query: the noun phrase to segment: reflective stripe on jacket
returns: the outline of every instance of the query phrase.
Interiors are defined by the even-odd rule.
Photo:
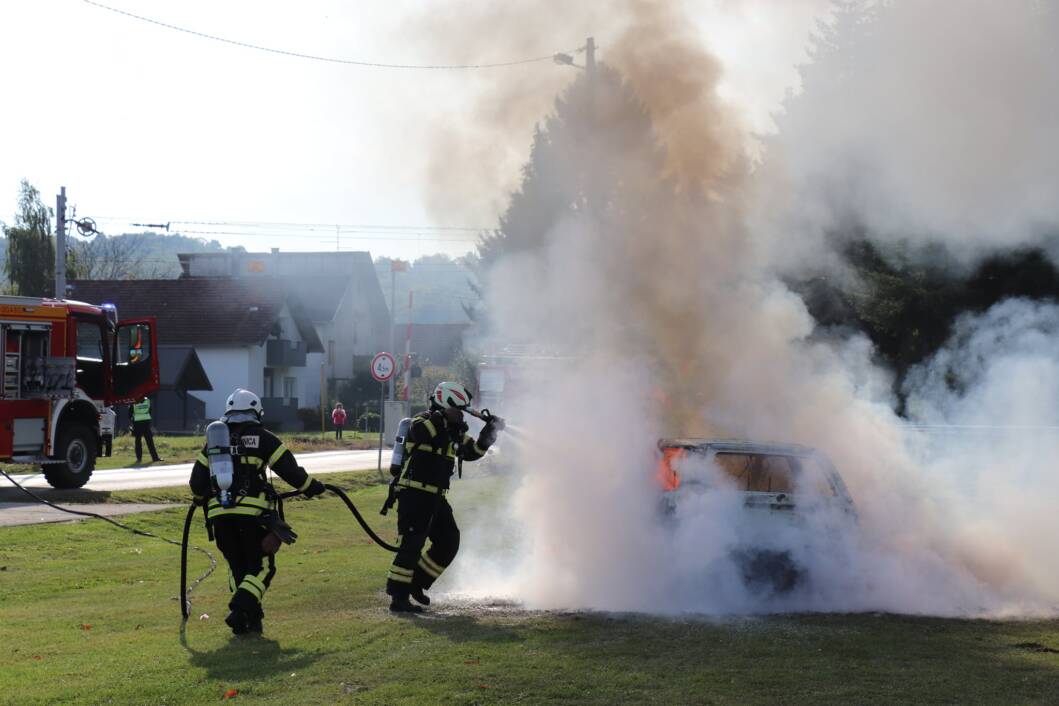
[[[435,493],[448,489],[451,477],[456,467],[457,457],[467,461],[482,459],[489,446],[476,441],[461,429],[450,429],[441,412],[423,412],[413,418],[405,444],[406,458],[399,485]],[[413,480],[418,485],[410,485]]]
[[[215,497],[211,499],[207,507],[207,519],[213,519],[220,516],[240,515],[249,516],[258,516],[271,507],[265,492],[255,496],[238,496],[233,506],[225,509]]]
[[[210,498],[206,515],[210,518],[231,515],[257,516],[269,508],[266,492],[270,486],[264,474],[266,467],[270,467],[287,483],[299,491],[306,490],[313,479],[297,463],[293,455],[279,438],[256,423],[230,426],[233,444],[239,447],[238,453],[234,455],[235,471],[230,491],[234,499],[233,508],[222,508],[219,502],[218,493],[210,473],[206,447],[203,447],[192,469],[190,484],[193,495]]]
[[[135,403],[132,407],[132,417],[134,422],[145,421],[151,421],[151,416],[150,409],[151,405],[149,399],[144,399],[143,401]]]

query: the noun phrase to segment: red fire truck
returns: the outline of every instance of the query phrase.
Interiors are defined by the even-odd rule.
[[[110,305],[97,306],[74,301],[0,296],[0,338],[4,345],[0,399],[0,461],[40,464],[47,480],[55,488],[78,488],[88,482],[102,448],[100,421],[107,406],[130,403],[159,389],[159,377],[154,318],[118,321],[116,309]]]

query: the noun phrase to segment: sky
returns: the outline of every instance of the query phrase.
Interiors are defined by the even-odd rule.
[[[309,60],[228,45],[137,20],[76,0],[0,3],[0,128],[0,221],[12,219],[20,180],[26,177],[52,205],[61,184],[78,216],[91,216],[104,233],[135,232],[134,223],[170,223],[181,232],[251,249],[320,250],[369,250],[373,255],[411,258],[438,252],[458,256],[472,249],[477,230],[494,227],[507,191],[517,183],[517,161],[459,165],[459,169],[497,170],[496,192],[437,216],[428,205],[435,174],[427,168],[437,123],[459,119],[495,81],[528,81],[534,72],[574,72],[549,60],[507,68],[452,70],[370,68]],[[109,6],[188,29],[283,50],[351,60],[411,64],[503,62],[527,58],[523,41],[501,54],[495,37],[479,42],[473,34],[442,37],[423,35],[434,30],[452,32],[452,18],[478,9],[475,2],[416,3],[409,0],[307,0],[295,3],[272,0],[105,0]],[[705,43],[724,63],[726,74],[718,90],[741,114],[747,135],[767,132],[787,90],[798,90],[797,64],[804,61],[809,33],[828,0],[687,0]],[[533,38],[545,55],[580,47],[592,27],[572,26],[555,36]],[[541,0],[541,12],[562,12],[563,3]],[[528,154],[533,122],[512,128],[523,133]],[[597,36],[601,60],[606,60],[607,36]],[[431,13],[445,14],[446,23],[431,24]],[[551,106],[543,101],[538,114],[543,117]]]

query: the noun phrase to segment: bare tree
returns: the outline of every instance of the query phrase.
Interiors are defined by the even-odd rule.
[[[158,254],[152,251],[147,240],[134,234],[111,237],[100,235],[91,240],[77,242],[73,249],[79,276],[85,279],[100,280],[156,279],[170,278],[169,268],[164,262],[158,259]]]

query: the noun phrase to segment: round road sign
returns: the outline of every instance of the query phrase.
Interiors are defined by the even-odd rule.
[[[385,352],[380,352],[371,360],[371,372],[374,379],[380,382],[385,382],[392,378],[396,370],[396,362],[393,356],[389,353]]]

